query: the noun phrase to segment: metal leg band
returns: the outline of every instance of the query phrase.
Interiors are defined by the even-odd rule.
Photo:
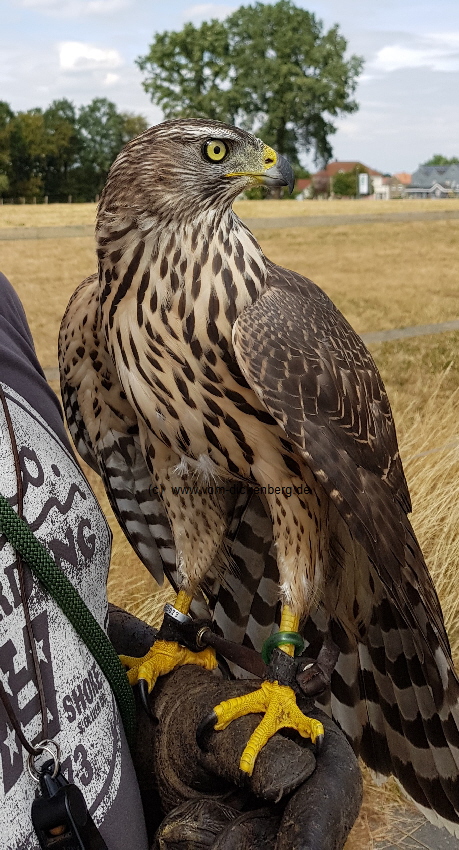
[[[188,615],[183,613],[176,608],[170,603],[166,603],[164,607],[164,613],[170,617],[177,622],[183,624],[191,622],[192,618]]]

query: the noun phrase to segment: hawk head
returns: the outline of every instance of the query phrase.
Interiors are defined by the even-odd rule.
[[[287,160],[257,138],[244,130],[215,121],[196,119],[180,119],[162,123],[149,129],[128,143],[112,165],[101,200],[99,213],[120,211],[120,208],[162,216],[172,215],[177,222],[179,216],[192,219],[200,212],[211,208],[223,210],[229,207],[238,194],[248,187],[261,184],[273,187],[288,186],[291,192],[294,184],[294,174]]]

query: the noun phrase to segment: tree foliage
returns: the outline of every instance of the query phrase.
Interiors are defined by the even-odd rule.
[[[189,23],[179,32],[164,32],[155,36],[148,53],[136,61],[145,75],[144,88],[168,118],[183,116],[201,116],[238,124],[256,132],[280,152],[297,162],[300,151],[314,150],[316,160],[326,162],[332,153],[329,137],[337,130],[333,119],[357,109],[357,103],[352,98],[363,62],[359,56],[345,57],[347,43],[336,25],[324,33],[322,22],[311,13],[294,5],[290,0],[280,0],[274,4],[257,3],[239,9],[223,21],[212,20],[197,27]]]
[[[227,81],[231,72],[228,35],[225,23],[215,20],[203,23],[199,28],[188,22],[181,31],[164,32],[156,35],[147,55],[138,59],[137,63],[142,71],[146,71],[148,76],[144,84],[145,90],[150,93],[153,101],[162,107],[166,118],[191,117],[204,117],[234,123],[237,107],[227,86]]]
[[[424,163],[424,165],[429,166],[447,166],[452,165],[459,164],[459,158],[455,157],[448,158],[440,154],[434,154],[429,160]]]
[[[142,116],[118,112],[115,105],[105,98],[96,98],[88,105],[78,109],[67,99],[56,100],[45,110],[33,109],[15,114],[6,103],[0,101],[0,195],[13,198],[24,197],[28,200],[48,196],[50,201],[66,201],[70,194],[75,201],[91,201],[101,191],[111,164],[119,151],[127,141],[147,128],[147,122]]]
[[[368,173],[364,167],[356,165],[351,171],[343,172],[339,172],[333,177],[332,185],[333,193],[338,196],[345,197],[356,197],[358,194],[358,173]],[[371,180],[370,182],[370,195],[372,191]]]

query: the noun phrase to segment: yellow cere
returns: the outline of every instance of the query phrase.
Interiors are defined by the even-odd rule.
[[[275,165],[277,161],[277,155],[276,151],[265,144],[263,152],[263,159],[265,171]]]

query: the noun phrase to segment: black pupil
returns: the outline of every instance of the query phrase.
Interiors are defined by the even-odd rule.
[[[221,149],[220,150],[220,146],[216,145],[214,148],[214,152],[215,154],[219,154]]]

